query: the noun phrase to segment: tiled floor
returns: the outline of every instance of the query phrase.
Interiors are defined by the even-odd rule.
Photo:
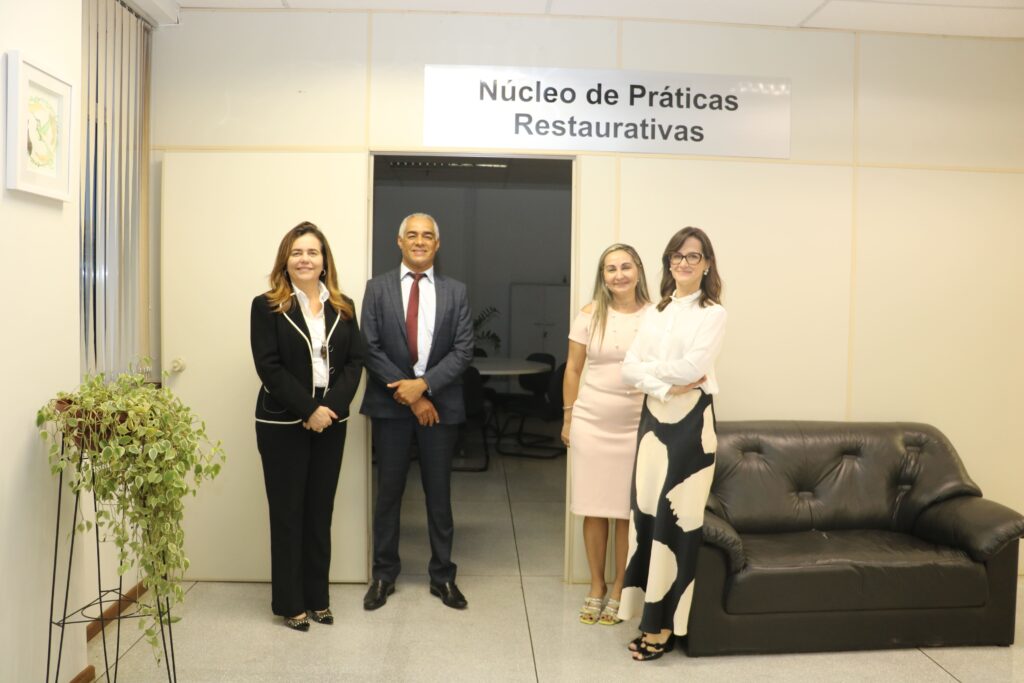
[[[634,634],[634,625],[582,626],[575,615],[587,587],[562,583],[565,457],[552,461],[498,458],[487,472],[453,474],[453,504],[456,521],[455,558],[459,565],[459,584],[471,603],[462,613],[447,608],[429,594],[426,567],[429,553],[417,471],[411,472],[403,512],[402,553],[404,569],[396,592],[381,610],[366,613],[361,606],[364,585],[331,585],[331,603],[338,622],[330,628],[316,625],[306,634],[289,631],[269,612],[268,584],[192,583],[173,633],[178,681],[281,681],[605,681],[609,680],[778,681],[1024,681],[1024,645],[1002,648],[953,648],[789,655],[688,658],[676,652],[652,663],[631,662],[623,646]],[[118,681],[167,681],[167,675],[144,642],[134,642],[121,658]],[[99,637],[90,642],[91,662],[103,670]],[[1024,620],[1024,585],[1018,584],[1017,631]]]

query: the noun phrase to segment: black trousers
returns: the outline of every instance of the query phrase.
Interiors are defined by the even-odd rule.
[[[450,478],[452,457],[458,433],[458,425],[445,424],[423,427],[411,416],[397,419],[372,418],[372,432],[378,470],[378,483],[373,525],[374,537],[373,578],[395,582],[401,570],[399,548],[401,504],[410,462],[410,447],[414,438],[417,443],[422,485],[425,495],[429,538],[432,554],[427,570],[433,583],[442,583],[455,580],[456,566],[451,560],[454,530],[450,499]]]
[[[272,591],[272,610],[274,614],[290,617],[309,609],[321,610],[329,606],[328,580],[331,554],[331,527],[334,500],[340,473],[347,423],[336,423],[318,434],[300,425],[279,425],[256,422],[257,443],[261,458],[270,516]]]

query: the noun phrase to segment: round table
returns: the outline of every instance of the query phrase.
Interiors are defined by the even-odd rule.
[[[496,358],[484,357],[474,357],[471,364],[477,369],[482,376],[513,376],[544,373],[553,370],[548,364],[540,362],[521,359]]]

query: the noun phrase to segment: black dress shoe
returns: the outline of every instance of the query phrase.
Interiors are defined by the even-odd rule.
[[[430,593],[440,598],[446,606],[456,609],[463,609],[467,607],[468,603],[465,597],[454,582],[447,582],[443,584],[430,583]]]
[[[394,583],[381,579],[375,579],[370,582],[369,587],[364,597],[363,604],[365,610],[375,610],[381,607],[386,603],[388,595],[392,594],[395,590]]]

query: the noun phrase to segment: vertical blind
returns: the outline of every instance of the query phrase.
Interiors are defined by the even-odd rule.
[[[148,98],[150,74],[151,26],[117,0],[83,0],[83,129],[81,203],[81,279],[82,369],[84,373],[116,373],[129,369],[146,350],[144,326],[147,320],[148,292],[144,278],[148,253],[146,194],[148,190]]]

